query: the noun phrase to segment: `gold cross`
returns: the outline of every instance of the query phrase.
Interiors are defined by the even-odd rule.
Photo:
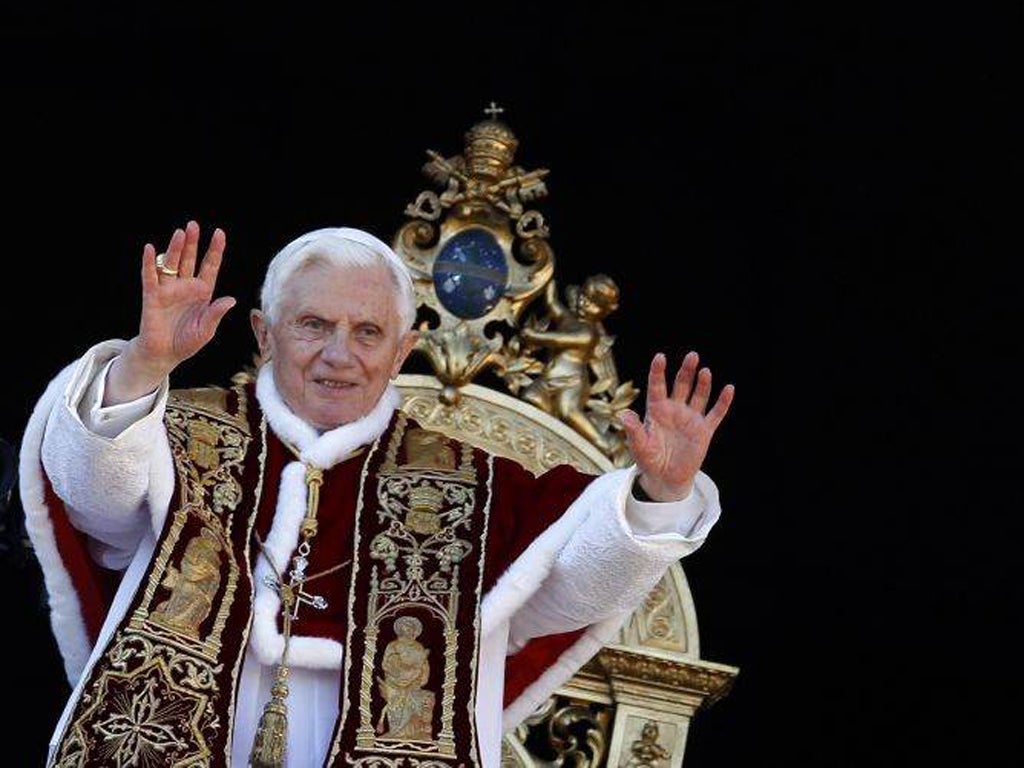
[[[498,106],[492,99],[488,108],[485,108],[484,112],[489,115],[492,119],[496,119],[497,115],[502,113],[506,110]]]

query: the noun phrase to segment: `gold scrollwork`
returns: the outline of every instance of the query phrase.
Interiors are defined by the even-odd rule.
[[[609,742],[612,711],[603,705],[578,703],[560,696],[550,698],[535,712],[524,720],[508,738],[514,739],[529,757],[532,765],[547,765],[552,766],[571,765],[577,768],[596,768],[604,763]],[[522,762],[516,756],[516,750],[508,748],[503,759],[503,765],[515,765]]]
[[[648,656],[625,648],[604,647],[598,653],[596,658],[607,675],[614,679],[632,680],[662,686],[676,690],[689,690],[703,695],[705,704],[710,704],[724,697],[730,689],[737,673],[736,669],[719,665],[713,666],[708,662],[691,662],[679,659],[670,659]]]
[[[619,291],[613,279],[603,275],[590,276],[580,287],[570,286],[562,303],[554,281],[554,253],[548,241],[550,233],[541,211],[525,207],[547,195],[545,168],[529,172],[513,164],[519,141],[505,123],[492,118],[475,124],[466,135],[462,154],[448,158],[428,149],[429,161],[422,169],[431,180],[445,189],[439,194],[425,190],[405,210],[411,220],[395,234],[395,247],[414,277],[418,304],[429,308],[438,321],[421,323],[417,351],[425,356],[445,388],[440,399],[448,405],[458,404],[462,388],[492,368],[512,393],[569,425],[620,467],[631,463],[618,418],[639,393],[632,383],[619,380],[612,352],[613,340],[601,322],[618,307]],[[434,285],[435,262],[450,240],[471,229],[485,231],[501,249],[508,275],[497,296],[493,284],[480,288],[488,299],[481,317],[440,300]],[[466,291],[446,273],[445,291]],[[538,309],[526,322],[520,322],[527,307]],[[456,274],[472,274],[471,266],[456,268]]]

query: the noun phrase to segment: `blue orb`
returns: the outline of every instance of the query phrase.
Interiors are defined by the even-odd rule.
[[[508,275],[508,266],[503,251],[493,235],[484,229],[472,228],[461,231],[446,242],[433,265],[433,276],[435,291],[442,305],[453,314],[462,319],[474,319],[484,316],[494,308],[503,295]]]

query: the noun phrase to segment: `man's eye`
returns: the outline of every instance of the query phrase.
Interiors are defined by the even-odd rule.
[[[318,338],[328,331],[328,325],[324,320],[314,317],[308,317],[301,319],[295,323],[295,327],[296,331],[301,337],[309,339]]]
[[[381,330],[375,326],[362,326],[356,330],[356,334],[358,338],[369,341],[376,340],[381,334]]]

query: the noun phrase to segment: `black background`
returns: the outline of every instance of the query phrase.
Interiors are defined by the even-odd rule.
[[[687,749],[687,766],[1016,765],[1021,751],[1020,586],[1016,572],[1022,513],[1016,425],[1021,290],[1012,276],[1019,256],[1020,8],[1002,15],[976,4],[763,4],[686,2],[667,8],[636,1],[612,6],[332,4],[334,10],[234,10],[194,6],[5,9],[0,35],[4,222],[0,292],[6,326],[0,436],[16,443],[35,399],[58,369],[98,339],[133,335],[138,311],[137,263],[144,241],[162,242],[189,218],[226,229],[230,241],[220,286],[240,299],[212,346],[178,372],[178,384],[219,382],[249,360],[247,314],[269,255],[294,236],[317,226],[356,225],[388,239],[404,220],[403,207],[430,184],[419,173],[426,147],[455,155],[465,130],[494,98],[521,141],[519,162],[552,169],[544,203],[563,284],[603,271],[619,281],[625,300],[611,320],[620,372],[642,384],[651,354],[699,349],[720,383],[736,382],[738,399],[705,465],[722,490],[724,517],[705,548],[687,562],[705,658],[742,667],[732,695],[695,719]],[[4,563],[3,753],[37,764],[67,692],[39,596],[38,568]]]

